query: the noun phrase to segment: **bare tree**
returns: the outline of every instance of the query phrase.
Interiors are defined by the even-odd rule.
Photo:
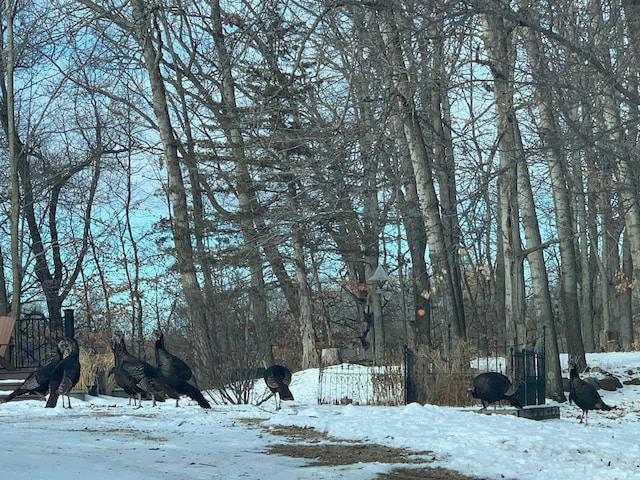
[[[515,41],[514,25],[500,14],[500,5],[494,5],[498,8],[488,8],[489,12],[483,15],[483,37],[487,52],[488,62],[493,77],[496,115],[497,148],[500,161],[500,176],[498,182],[498,203],[500,224],[498,230],[498,241],[501,245],[502,263],[504,270],[504,287],[506,331],[507,343],[522,346],[525,342],[524,322],[525,314],[523,258],[521,254],[522,246],[520,235],[520,208],[518,194],[518,176],[524,165],[520,157],[523,153],[519,146],[520,142],[514,100]]]
[[[41,289],[41,296],[46,304],[53,331],[62,336],[62,305],[73,286],[80,270],[87,246],[85,235],[92,218],[91,212],[97,184],[100,176],[100,163],[104,148],[99,113],[94,110],[91,130],[95,135],[81,147],[71,149],[68,140],[83,140],[74,133],[75,122],[82,116],[77,109],[60,110],[60,118],[70,119],[70,126],[54,125],[55,120],[48,118],[49,111],[60,106],[61,91],[67,84],[64,76],[58,77],[47,101],[32,109],[25,105],[21,118],[16,115],[18,107],[13,86],[15,70],[2,78],[2,102],[5,106],[0,113],[0,123],[7,139],[13,166],[12,194],[22,207],[14,206],[12,225],[15,234],[19,215],[26,221],[26,229],[22,241],[33,257],[33,273]],[[60,210],[65,205],[65,189],[89,170],[84,199],[85,207],[81,215],[81,233],[75,258],[66,256],[73,238],[67,231],[60,232]],[[19,56],[34,67],[45,62],[55,72],[56,65],[47,59],[45,53],[37,49],[39,43],[52,33],[52,27],[38,30],[25,30]],[[22,262],[17,240],[12,240],[14,289],[12,298],[13,308],[17,316],[22,300],[22,285],[18,288],[26,267]],[[42,13],[46,16],[50,11],[40,5],[32,5],[33,11],[25,10],[22,14]],[[18,57],[10,53],[10,69],[17,65]],[[63,132],[57,135],[45,132],[49,126],[53,132]],[[23,103],[32,100],[22,98]]]
[[[13,2],[6,0],[5,5],[5,18],[7,27],[6,64],[6,73],[3,84],[3,113],[2,118],[6,118],[5,129],[7,135],[10,166],[10,179],[11,203],[10,224],[12,280],[12,298],[10,311],[14,318],[19,318],[22,280],[22,262],[19,245],[20,195],[19,172],[19,163],[23,153],[17,150],[21,147],[16,140],[14,90],[14,70],[16,62],[13,27],[14,17]]]
[[[451,257],[450,252],[457,249],[459,245],[452,245],[450,239],[445,237],[440,201],[436,192],[432,160],[428,152],[422,127],[416,114],[415,93],[408,78],[406,65],[396,21],[392,14],[393,9],[383,9],[373,25],[377,25],[386,52],[392,91],[395,102],[396,114],[408,148],[424,223],[426,227],[435,287],[440,294],[444,307],[445,315],[451,319],[451,326],[456,337],[464,337],[466,332],[464,308],[461,296],[462,288],[460,283],[459,266],[456,262],[457,254]]]

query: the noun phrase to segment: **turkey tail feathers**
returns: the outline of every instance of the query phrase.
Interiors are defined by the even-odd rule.
[[[279,390],[280,399],[284,401],[292,401],[295,399],[294,398],[288,386],[284,384],[282,384]]]
[[[182,393],[188,396],[193,400],[197,402],[199,406],[205,409],[209,409],[212,407],[209,403],[198,389],[189,383],[185,383],[178,389],[180,393]]]
[[[56,389],[52,389],[45,405],[45,408],[52,408],[56,407],[59,396],[59,394],[56,387]]]
[[[0,403],[5,403],[10,401],[14,398],[21,395],[28,393],[29,393],[29,390],[19,388],[17,389],[2,400],[0,400]]]

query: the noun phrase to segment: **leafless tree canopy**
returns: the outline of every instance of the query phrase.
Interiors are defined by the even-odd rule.
[[[637,283],[640,272],[640,161],[638,119],[640,108],[640,7],[635,0],[533,2],[526,0],[410,1],[222,0],[58,0],[53,2],[16,0],[4,9],[2,46],[4,62],[1,91],[3,235],[0,245],[0,313],[40,310],[59,323],[61,307],[74,308],[83,327],[96,334],[126,327],[140,351],[147,345],[146,334],[159,323],[177,353],[193,361],[205,383],[216,384],[245,370],[279,361],[294,369],[319,366],[323,349],[344,360],[379,363],[403,345],[434,348],[445,355],[460,341],[486,353],[493,345],[547,347],[549,392],[562,395],[558,354],[566,351],[583,364],[585,352],[603,349],[633,349],[638,307]],[[389,279],[370,281],[380,265]]]

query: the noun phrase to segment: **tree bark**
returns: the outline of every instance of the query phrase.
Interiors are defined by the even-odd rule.
[[[305,265],[305,258],[302,240],[302,232],[298,232],[293,239],[294,244],[295,268],[297,282],[300,302],[299,315],[299,321],[301,334],[302,350],[302,358],[301,369],[314,368],[319,367],[319,358],[316,343],[316,337],[312,319],[312,304],[310,296],[311,291],[307,279],[307,273]]]
[[[192,236],[187,198],[177,145],[172,126],[164,81],[160,68],[161,54],[154,45],[153,31],[157,31],[152,23],[152,14],[144,0],[132,0],[132,21],[131,32],[140,48],[147,73],[152,96],[152,106],[162,144],[167,168],[168,190],[172,211],[172,232],[176,251],[177,267],[191,319],[199,334],[194,339],[201,352],[214,352],[214,337],[211,333],[207,311],[195,267],[194,253],[191,241]],[[89,2],[90,8],[97,8],[94,4]],[[86,4],[88,0],[82,0]]]
[[[513,79],[515,64],[514,26],[502,17],[500,12],[483,15],[483,38],[487,51],[494,84],[493,88],[497,121],[497,147],[500,163],[500,175],[498,181],[498,206],[500,223],[498,229],[498,241],[501,245],[504,273],[505,323],[507,344],[515,346],[524,345],[526,337],[523,324],[525,310],[524,293],[524,273],[520,232],[520,208],[518,198],[518,176],[522,174],[520,170],[524,164],[520,157],[523,153],[519,147],[516,112],[513,104],[514,90]]]
[[[447,253],[448,249],[457,249],[460,245],[450,245],[445,236],[439,201],[436,191],[432,171],[433,166],[429,157],[418,115],[403,56],[397,28],[387,11],[378,18],[381,37],[386,50],[392,93],[395,97],[397,118],[400,123],[410,158],[423,220],[426,228],[434,281],[435,295],[442,301],[444,318],[448,319],[455,337],[460,338],[467,336],[461,284],[456,281],[459,277],[459,265],[451,264]]]
[[[22,275],[23,271],[20,250],[19,226],[20,212],[20,199],[19,164],[22,160],[23,153],[19,151],[20,145],[16,140],[17,136],[15,129],[14,79],[15,55],[13,29],[13,4],[12,0],[5,0],[6,36],[7,40],[6,51],[6,75],[4,87],[4,107],[3,122],[7,136],[9,161],[10,165],[10,183],[11,197],[10,220],[12,288],[12,297],[10,314],[15,319],[20,318]]]

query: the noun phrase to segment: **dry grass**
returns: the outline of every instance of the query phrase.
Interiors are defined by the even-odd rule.
[[[465,343],[460,342],[444,358],[441,352],[425,348],[418,350],[414,356],[414,380],[417,386],[418,402],[449,406],[467,406],[475,404],[474,400],[469,394],[467,390],[474,376],[477,372],[469,366],[470,351]]]
[[[76,386],[76,390],[86,391],[92,386],[98,384],[98,377],[104,373],[107,382],[106,389],[108,393],[116,386],[112,376],[106,375],[113,366],[113,355],[110,353],[90,353],[87,349],[81,348],[79,357],[81,368],[80,380]]]
[[[305,459],[309,461],[309,466],[339,466],[372,463],[381,463],[395,465],[389,472],[378,474],[376,480],[477,480],[477,478],[464,475],[454,471],[443,468],[434,468],[429,465],[436,459],[432,451],[413,452],[405,449],[391,447],[383,445],[338,440],[314,429],[289,426],[278,426],[269,428],[263,427],[269,434],[286,438],[284,443],[272,444],[268,446],[267,453]],[[252,425],[257,422],[247,419],[246,423]]]
[[[419,464],[431,462],[434,458],[431,451],[413,452],[404,449],[391,447],[383,445],[348,441],[340,441],[314,429],[291,426],[279,426],[266,429],[271,435],[284,437],[288,440],[284,443],[268,445],[268,453],[303,458],[311,460],[314,466],[329,466],[376,462],[396,464]]]

